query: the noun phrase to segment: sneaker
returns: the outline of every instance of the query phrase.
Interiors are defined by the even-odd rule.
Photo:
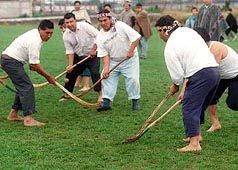
[[[110,104],[110,100],[105,98],[103,98],[102,106],[96,110],[99,112],[109,110],[111,109]]]
[[[140,110],[140,106],[138,102],[138,99],[132,99],[132,109],[135,110]]]
[[[65,101],[69,99],[69,96],[64,95],[60,97],[59,102]]]

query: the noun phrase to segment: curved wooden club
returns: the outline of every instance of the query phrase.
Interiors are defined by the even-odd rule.
[[[66,89],[60,84],[56,81],[55,84],[57,87],[63,91],[69,96],[77,102],[84,106],[85,106],[89,108],[98,108],[102,105],[99,103],[90,103],[86,102],[81,99],[77,97]]]
[[[163,120],[176,106],[181,103],[181,100],[179,100],[174,104],[163,114],[157,119],[144,129],[143,132],[137,135],[133,138],[130,138],[123,141],[123,143],[131,143],[137,140],[142,136],[150,129]]]
[[[10,76],[6,75],[3,75],[5,76],[0,76],[0,78],[1,80],[6,79]]]
[[[34,88],[38,88],[43,87],[49,84],[49,82],[43,82],[45,83],[37,84],[33,84],[33,86]],[[90,55],[81,60],[77,63],[72,66],[72,68],[73,68],[82,63],[86,60],[90,58],[91,56]],[[58,79],[67,73],[67,70],[65,70],[65,71],[61,73],[55,77],[56,81]]]
[[[13,92],[15,93],[18,92],[6,84],[3,80],[3,79],[0,78],[0,84],[1,84],[8,89]]]
[[[90,88],[79,95],[79,97],[80,97],[86,94],[90,91],[99,83],[105,78],[102,77],[96,81]],[[109,74],[114,70],[121,64],[129,58],[127,57],[123,58],[122,60],[109,70]]]
[[[132,137],[123,141],[126,143],[128,140],[132,140],[141,134],[142,134],[145,129],[151,121],[156,114],[161,108],[165,103],[172,95],[173,95],[170,91],[162,100],[159,104],[154,110],[152,113],[147,119],[139,131]]]

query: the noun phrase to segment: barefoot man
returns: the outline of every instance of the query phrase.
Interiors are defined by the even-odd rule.
[[[42,20],[39,25],[37,29],[33,29],[23,34],[17,38],[2,52],[1,61],[2,68],[6,71],[15,87],[17,92],[16,91],[15,99],[13,103],[12,108],[9,114],[7,119],[10,121],[23,121],[24,126],[41,126],[45,124],[34,119],[31,115],[36,112],[35,107],[35,102],[34,89],[32,83],[24,69],[23,65],[28,63],[31,70],[35,71],[47,79],[49,83],[55,84],[55,78],[45,71],[41,65],[39,59],[40,55],[40,51],[42,43],[48,41],[51,37],[53,33],[54,25],[52,21],[46,20]],[[18,111],[22,109],[24,117],[18,116]]]
[[[175,93],[179,91],[179,86],[183,84],[180,94],[177,99],[182,100],[182,108],[185,131],[186,136],[190,138],[189,145],[179,149],[176,151],[182,152],[195,151],[199,151],[202,149],[200,145],[201,132],[200,131],[200,124],[204,123],[204,120],[200,121],[200,117],[208,106],[210,101],[214,94],[217,86],[219,82],[219,78],[218,65],[215,60],[201,36],[193,30],[185,27],[180,27],[178,22],[173,17],[166,15],[158,19],[155,26],[156,26],[160,36],[166,43],[164,54],[167,67],[173,82],[170,88],[171,93]]]
[[[202,37],[207,44],[210,50],[213,54],[216,60],[219,65],[219,71],[221,79],[215,94],[208,108],[209,114],[211,119],[212,125],[208,130],[208,132],[212,132],[221,129],[221,125],[218,118],[217,107],[217,102],[218,104],[220,98],[223,94],[226,89],[228,89],[228,93],[226,101],[228,107],[233,110],[236,111],[238,110],[238,55],[233,49],[226,45],[220,42],[216,41],[211,41],[209,35],[205,29],[197,27],[195,29]]]

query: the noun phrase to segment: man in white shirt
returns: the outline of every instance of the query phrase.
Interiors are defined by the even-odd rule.
[[[40,63],[40,50],[43,42],[48,41],[51,37],[53,33],[54,25],[52,21],[46,20],[42,20],[39,25],[37,29],[33,29],[23,34],[14,40],[2,53],[1,60],[1,64],[3,68],[9,76],[15,87],[17,92],[16,91],[15,99],[10,112],[7,119],[10,121],[23,121],[24,126],[41,126],[45,124],[33,119],[31,115],[36,111],[35,106],[35,102],[34,89],[30,79],[24,69],[23,65],[28,63],[31,70],[35,71],[46,78],[50,84],[55,84],[55,78],[45,71]],[[18,116],[18,111],[22,109],[24,117],[23,118]]]
[[[119,77],[121,74],[125,77],[126,89],[128,95],[128,99],[132,101],[132,109],[137,111],[140,107],[138,101],[140,97],[139,69],[139,60],[138,53],[136,47],[138,44],[141,35],[132,28],[126,24],[120,21],[116,21],[112,19],[112,15],[109,11],[104,9],[98,15],[98,19],[100,24],[102,28],[99,33],[97,37],[96,42],[98,49],[98,57],[102,58],[103,64],[103,71],[102,76],[105,78],[102,82],[102,93],[103,103],[102,107],[97,110],[102,111],[110,109],[110,102],[112,102],[116,93]],[[113,71],[109,75],[109,70],[121,61],[124,57],[128,57],[128,59],[120,65]]]
[[[200,121],[200,116],[204,114],[205,110],[208,106],[210,101],[214,94],[217,86],[219,82],[219,73],[217,67],[218,65],[215,60],[213,56],[207,47],[206,44],[199,34],[193,30],[185,27],[180,27],[178,22],[172,17],[168,15],[164,15],[156,22],[156,26],[160,36],[166,43],[164,52],[166,64],[171,77],[173,81],[173,83],[170,88],[171,93],[175,93],[179,91],[179,86],[183,85],[182,89],[178,98],[178,100],[182,100],[183,122],[184,120],[185,132],[187,137],[190,137],[190,141],[189,145],[177,150],[180,152],[197,151],[202,149],[200,145],[201,132],[200,131],[200,124],[204,123],[204,120]]]
[[[100,78],[99,67],[100,65],[99,60],[96,56],[96,50],[97,48],[95,43],[96,37],[98,34],[98,30],[92,26],[92,25],[85,22],[76,22],[75,15],[72,13],[66,13],[64,16],[65,23],[67,28],[63,35],[63,38],[66,51],[66,54],[68,58],[68,62],[66,78],[69,80],[66,84],[65,82],[65,87],[69,92],[73,92],[74,87],[77,77],[87,68],[90,70],[91,76],[93,83],[96,83]],[[98,101],[101,101],[101,83],[98,83],[94,88],[94,90],[98,92]],[[82,63],[73,68],[71,67],[75,64],[81,60],[88,56],[89,54],[92,57],[88,59]],[[67,98],[66,97],[66,96],[62,96],[61,99]]]
[[[217,106],[217,102],[218,104],[219,100],[225,91],[227,89],[228,89],[228,93],[226,101],[228,107],[233,110],[236,111],[238,110],[238,54],[230,47],[220,42],[216,41],[211,41],[209,35],[205,29],[203,28],[196,27],[195,29],[201,36],[207,44],[210,50],[214,56],[216,60],[219,65],[219,71],[221,79],[215,94],[208,108],[209,114],[212,122],[212,126],[208,129],[208,132],[212,132],[221,129],[221,125],[218,119]]]

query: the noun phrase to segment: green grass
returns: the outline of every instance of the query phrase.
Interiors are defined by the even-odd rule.
[[[148,59],[140,62],[141,98],[140,102],[142,109],[137,112],[131,110],[131,102],[127,100],[123,77],[120,81],[116,97],[111,111],[98,113],[95,109],[86,108],[71,100],[64,102],[58,102],[59,97],[62,95],[62,91],[51,85],[41,88],[35,90],[36,96],[36,102],[38,113],[34,115],[35,119],[45,122],[47,126],[29,128],[23,127],[22,123],[16,122],[8,122],[6,118],[10,109],[15,94],[0,85],[0,170],[7,170],[100,170],[191,170],[238,170],[238,140],[237,136],[238,130],[238,114],[228,109],[225,104],[225,94],[219,104],[219,115],[223,128],[221,131],[211,134],[205,133],[210,124],[208,116],[206,124],[202,128],[204,140],[201,145],[203,149],[202,152],[194,153],[179,153],[175,150],[186,145],[182,141],[184,134],[181,112],[181,106],[179,106],[160,123],[148,132],[136,142],[129,144],[121,144],[123,139],[133,136],[158,104],[167,93],[171,82],[165,63],[163,55],[164,43],[159,38],[155,31],[153,36],[149,42],[149,50]],[[66,57],[64,54],[64,47],[60,31],[56,28],[53,37],[48,42],[43,45],[41,55],[41,62],[46,70],[52,74],[57,75],[66,69]],[[17,26],[1,26],[0,39],[0,50],[2,51],[15,37],[32,28],[36,27],[36,25],[19,25]],[[30,72],[27,65],[26,69],[34,83],[40,83],[46,80],[34,72]],[[82,99],[94,103],[97,99],[97,93],[91,92]],[[156,117],[157,117],[175,102],[175,97],[172,97],[165,105]],[[236,50],[238,45],[237,41],[228,43]],[[6,80],[7,84],[13,87],[10,81]],[[5,74],[0,70],[0,76]],[[62,78],[58,81],[63,84]]]

